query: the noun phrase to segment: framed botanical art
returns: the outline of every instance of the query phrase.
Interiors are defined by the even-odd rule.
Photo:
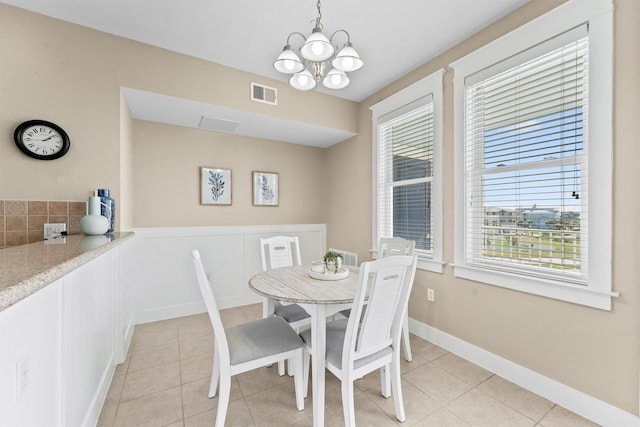
[[[231,205],[231,170],[218,168],[200,167],[200,201],[201,205]]]
[[[278,174],[276,173],[253,171],[253,206],[278,206],[279,203]]]

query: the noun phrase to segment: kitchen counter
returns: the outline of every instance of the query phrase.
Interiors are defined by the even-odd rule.
[[[0,249],[0,311],[24,299],[58,279],[88,262],[103,253],[133,237],[134,232],[123,232],[96,236],[74,235],[66,236],[63,243],[58,243],[60,238],[50,241],[42,241],[25,245]]]

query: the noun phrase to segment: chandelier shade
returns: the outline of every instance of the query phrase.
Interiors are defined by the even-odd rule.
[[[335,49],[330,42],[322,33],[320,28],[316,27],[311,35],[306,40],[303,46],[301,47],[300,52],[303,58],[312,62],[322,62],[331,58],[335,54]]]
[[[313,90],[316,86],[316,81],[310,72],[306,68],[304,70],[291,76],[289,80],[289,84],[296,89],[304,91]]]
[[[329,89],[337,90],[342,89],[346,87],[350,84],[350,80],[345,72],[335,68],[328,72],[323,81],[323,86]]]
[[[350,79],[346,73],[356,71],[363,67],[364,63],[351,44],[349,33],[345,30],[337,30],[328,39],[322,32],[323,27],[321,21],[321,7],[320,0],[317,0],[317,7],[318,13],[312,33],[307,37],[298,32],[290,33],[287,39],[287,43],[282,52],[274,62],[274,68],[278,71],[290,75],[289,84],[296,89],[305,91],[313,90],[320,81],[325,88],[337,90],[346,88],[350,83]],[[333,39],[339,33],[345,33],[347,40],[342,49],[336,54],[339,47],[333,44]],[[298,49],[299,56],[290,44],[290,38],[295,35],[301,36],[304,42]]]
[[[338,53],[335,58],[331,62],[333,67],[345,72],[352,72],[357,70],[361,68],[364,64],[360,58],[358,54],[352,46],[348,41],[344,46]]]
[[[283,73],[296,73],[302,71],[305,67],[300,59],[292,49],[290,45],[286,45],[281,53],[274,63],[276,70]]]

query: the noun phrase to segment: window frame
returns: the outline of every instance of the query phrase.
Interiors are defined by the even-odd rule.
[[[379,144],[378,126],[381,119],[397,110],[404,108],[430,95],[433,108],[433,177],[431,181],[431,217],[433,245],[433,250],[429,253],[425,251],[415,250],[418,257],[418,263],[417,268],[442,274],[443,269],[442,206],[442,137],[443,115],[443,77],[446,69],[440,69],[426,77],[370,107],[372,114],[372,183],[372,247],[377,249],[377,243],[380,237],[390,237],[388,236],[378,236],[378,166]]]
[[[610,0],[573,0],[564,4],[456,61],[450,65],[454,70],[454,172],[455,176],[454,213],[454,275],[458,277],[606,310],[611,310],[611,298],[620,295],[612,290],[612,158],[613,140],[613,7]],[[573,284],[565,281],[495,270],[469,264],[466,258],[466,237],[465,150],[466,146],[465,109],[465,81],[469,76],[529,50],[534,50],[544,42],[583,24],[589,25],[589,97],[587,105],[589,116],[587,128],[589,182],[582,185],[588,185],[589,196],[588,207],[588,257],[589,273],[586,285]]]

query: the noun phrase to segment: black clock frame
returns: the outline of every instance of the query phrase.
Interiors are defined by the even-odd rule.
[[[65,155],[68,151],[70,147],[70,140],[68,134],[59,126],[54,123],[44,120],[30,120],[22,123],[16,127],[14,134],[14,141],[17,147],[25,154],[33,158],[40,160],[52,160],[57,159]],[[57,131],[61,136],[63,145],[61,150],[51,155],[41,155],[33,152],[26,148],[25,143],[23,140],[23,136],[26,129],[32,126],[36,126],[37,125],[42,125],[47,126]]]

